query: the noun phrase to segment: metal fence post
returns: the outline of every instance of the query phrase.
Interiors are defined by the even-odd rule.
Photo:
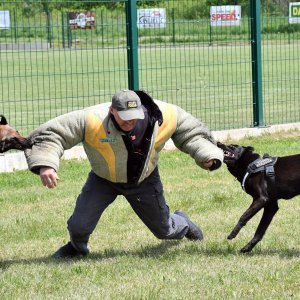
[[[136,0],[128,0],[126,3],[126,23],[127,45],[127,51],[128,73],[128,88],[132,90],[139,90],[138,63],[138,52],[137,17],[137,11]]]
[[[253,98],[253,127],[261,127],[265,126],[264,121],[263,105],[262,86],[262,70],[261,47],[261,31],[260,20],[261,22],[260,6],[261,4],[259,0],[251,0],[251,43],[252,65],[252,76]]]
[[[71,48],[72,46],[72,33],[71,29],[69,25],[70,24],[70,20],[69,18],[70,16],[68,12],[67,14],[67,34],[68,44],[68,48]]]
[[[64,18],[64,11],[62,11],[61,14],[61,20],[62,26],[61,24],[62,28],[62,45],[64,49],[65,47],[65,30],[64,21],[65,23]]]
[[[14,16],[14,20],[13,18],[14,22],[13,25],[14,31],[14,35],[15,43],[17,43],[17,18],[16,9],[14,8],[13,12]]]
[[[104,48],[104,28],[103,13],[103,9],[101,9],[101,36],[102,48]]]
[[[175,11],[173,7],[172,10],[172,15],[171,13],[172,19],[172,42],[174,46],[175,44]]]
[[[51,27],[52,29],[51,20],[51,14],[48,9],[48,6],[46,9],[46,22],[47,38],[47,42],[49,43],[49,47],[52,48],[52,36]]]

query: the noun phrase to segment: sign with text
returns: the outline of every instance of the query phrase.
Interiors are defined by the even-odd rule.
[[[228,5],[224,6],[211,6],[210,9],[210,22],[211,26],[238,26],[240,25],[241,15],[241,6],[236,5],[236,6],[231,5]]]
[[[294,3],[289,3],[289,24],[295,24],[300,23],[300,2],[292,2]]]
[[[68,12],[69,24],[70,28],[73,29],[94,29],[96,28],[95,24],[95,20],[96,16],[94,11],[86,11],[84,12]]]
[[[149,9],[151,8],[147,9],[138,9],[137,12],[137,27],[140,28],[165,28],[166,26],[166,12],[165,8],[157,8]]]
[[[10,20],[9,11],[0,11],[0,29],[9,29],[10,27]]]

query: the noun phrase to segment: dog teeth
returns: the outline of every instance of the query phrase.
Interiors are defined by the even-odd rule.
[[[224,155],[228,157],[234,157],[234,154],[230,152],[226,151],[224,151]]]

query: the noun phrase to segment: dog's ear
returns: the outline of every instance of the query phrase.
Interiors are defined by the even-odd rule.
[[[222,143],[218,141],[217,142],[217,147],[221,148],[223,151],[223,148],[227,147]]]
[[[8,124],[6,118],[2,115],[0,115],[0,125],[7,125]]]
[[[254,147],[250,146],[245,147],[245,150],[250,151],[254,151],[255,150]]]

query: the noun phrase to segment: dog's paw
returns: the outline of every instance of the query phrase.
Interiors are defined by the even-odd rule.
[[[235,238],[237,236],[238,232],[234,230],[232,231],[231,232],[227,237],[227,240],[231,240]]]
[[[248,246],[243,247],[240,251],[242,253],[247,253],[251,251],[253,247],[246,245]]]

